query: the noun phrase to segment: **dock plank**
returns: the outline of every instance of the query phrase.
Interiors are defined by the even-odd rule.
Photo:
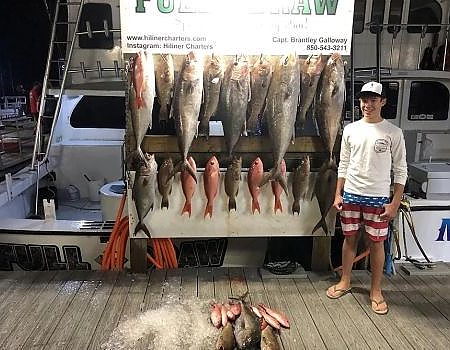
[[[240,297],[248,293],[248,288],[243,268],[241,267],[230,267],[229,269],[229,273],[231,292],[230,296],[236,297]]]
[[[198,270],[198,274],[197,278],[198,282],[198,298],[205,300],[210,300],[214,299],[214,281],[213,268],[209,267],[199,267]]]
[[[146,294],[149,281],[149,274],[144,274],[138,273],[132,275],[131,285],[126,298],[118,323],[125,321],[130,318],[135,317],[142,311],[145,295]]]
[[[232,292],[231,287],[230,279],[229,268],[213,268],[214,284],[214,297],[218,303],[223,303],[227,301]]]
[[[404,348],[411,347],[415,349],[432,349],[430,343],[425,340],[419,329],[404,316],[402,316],[402,312],[400,307],[395,304],[395,292],[388,286],[384,286],[383,292],[389,304],[390,312],[386,315],[384,315],[382,322],[376,322],[377,326],[380,331],[393,348]],[[361,283],[361,287],[366,291],[365,296],[358,301],[365,307],[369,316],[374,322],[380,319],[379,315],[377,315],[372,311],[369,298],[370,282],[370,277],[369,273],[365,271],[362,271],[353,275]]]
[[[70,283],[71,273],[70,271],[59,271],[53,278],[43,281],[43,283],[35,283],[39,281],[37,280],[33,284],[32,291],[37,291],[37,293],[30,293],[20,310],[14,309],[18,316],[11,322],[7,323],[13,327],[12,331],[2,343],[0,347],[7,349],[21,349],[27,339],[34,330],[39,327],[38,322],[44,312],[45,314],[67,282]],[[48,277],[52,276],[46,274]]]
[[[100,349],[102,344],[106,342],[112,332],[118,323],[132,282],[132,276],[125,272],[120,272],[114,284],[111,292],[94,333],[91,338],[88,348],[92,350]]]
[[[411,302],[411,306],[419,310],[421,314],[418,321],[425,330],[429,325],[433,325],[439,332],[438,336],[443,342],[448,344],[450,340],[450,334],[446,332],[441,331],[450,329],[450,321],[444,317],[442,312],[446,312],[449,313],[450,309],[449,305],[444,302],[438,306],[445,309],[441,311],[433,305],[433,304],[421,291],[419,286],[410,284],[403,278],[389,278],[388,280],[399,290],[403,292],[404,296]],[[400,272],[399,277],[404,276]],[[425,316],[425,318],[421,316]]]
[[[85,272],[83,278],[83,283],[77,292],[70,305],[66,310],[64,315],[60,320],[47,342],[47,343],[43,348],[46,350],[58,350],[66,347],[68,342],[83,316],[95,291],[101,282],[102,275],[100,271],[96,271],[94,272]]]
[[[389,345],[371,322],[366,322],[368,317],[358,317],[365,314],[355,299],[350,293],[336,300],[331,299],[326,296],[326,292],[327,288],[336,283],[329,274],[327,275],[310,274],[309,278],[313,286],[331,318],[341,333],[343,338],[349,349],[390,349]]]
[[[47,343],[61,319],[62,319],[68,307],[78,292],[79,289],[83,283],[81,272],[75,272],[68,278],[70,278],[64,285],[61,291],[53,301],[48,309],[43,313],[38,321],[39,327],[36,327],[26,341],[23,346],[24,349],[39,348],[43,348]]]
[[[325,344],[327,349],[346,349],[347,347],[345,342],[339,330],[328,313],[319,296],[313,287],[309,279],[296,279],[295,283],[302,296],[309,313],[313,318],[322,339]]]
[[[198,294],[197,285],[197,278],[198,270],[195,268],[182,268],[180,272],[181,276],[181,298],[184,299],[189,299],[196,298]]]
[[[278,279],[281,293],[289,308],[283,310],[290,322],[290,330],[283,330],[283,333],[288,332],[296,332],[299,336],[299,340],[295,339],[298,347],[298,349],[326,349],[325,345],[316,326],[314,321],[307,308],[302,296],[297,287],[294,279]],[[295,333],[291,336],[295,338]]]
[[[104,310],[113,289],[116,280],[118,276],[118,272],[112,271],[103,272],[102,281],[98,286],[90,300],[87,308],[71,337],[68,342],[66,348],[71,349],[87,349],[92,337],[94,334],[98,324],[100,321]]]

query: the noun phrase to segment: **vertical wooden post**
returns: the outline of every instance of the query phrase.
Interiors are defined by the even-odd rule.
[[[135,273],[145,273],[147,269],[147,262],[146,258],[147,250],[147,244],[148,238],[130,238],[130,259],[131,271]]]

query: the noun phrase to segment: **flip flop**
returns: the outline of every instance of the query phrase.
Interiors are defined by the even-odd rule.
[[[350,292],[351,291],[351,287],[347,289],[343,289],[337,288],[337,285],[333,285],[333,286],[327,289],[326,294],[328,298],[333,299],[337,299]]]
[[[385,300],[383,299],[379,300],[381,301],[376,301],[375,299],[371,299],[371,307],[374,312],[379,315],[384,315],[388,313],[389,309],[387,304]],[[387,305],[386,306],[385,308],[381,308],[380,310],[379,306],[383,304]]]

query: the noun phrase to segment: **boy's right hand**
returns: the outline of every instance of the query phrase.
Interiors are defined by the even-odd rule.
[[[343,201],[342,195],[339,194],[335,196],[335,200],[334,201],[333,206],[338,212],[342,211],[342,207]]]

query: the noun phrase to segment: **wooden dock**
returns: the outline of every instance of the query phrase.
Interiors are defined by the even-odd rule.
[[[326,288],[336,281],[331,275],[309,274],[307,278],[285,278],[261,279],[257,268],[204,268],[199,269],[155,270],[147,274],[135,275],[123,272],[78,271],[28,272],[0,272],[0,349],[155,349],[150,333],[143,332],[136,343],[105,346],[114,334],[113,330],[128,320],[145,327],[145,322],[139,320],[148,310],[156,309],[169,300],[181,303],[185,300],[192,299],[204,301],[205,306],[209,300],[226,301],[229,295],[240,295],[249,290],[249,301],[254,304],[261,302],[286,313],[291,323],[291,329],[282,329],[279,340],[284,350],[322,349],[450,349],[450,276],[407,276],[400,273],[384,281],[385,296],[391,309],[386,316],[375,315],[370,308],[368,293],[370,274],[364,271],[357,271],[354,276],[352,292],[337,300],[328,299],[325,294]],[[192,340],[187,349],[204,349]],[[170,331],[171,324],[160,320]],[[209,316],[205,308],[204,323]],[[179,349],[167,347],[163,350]]]

